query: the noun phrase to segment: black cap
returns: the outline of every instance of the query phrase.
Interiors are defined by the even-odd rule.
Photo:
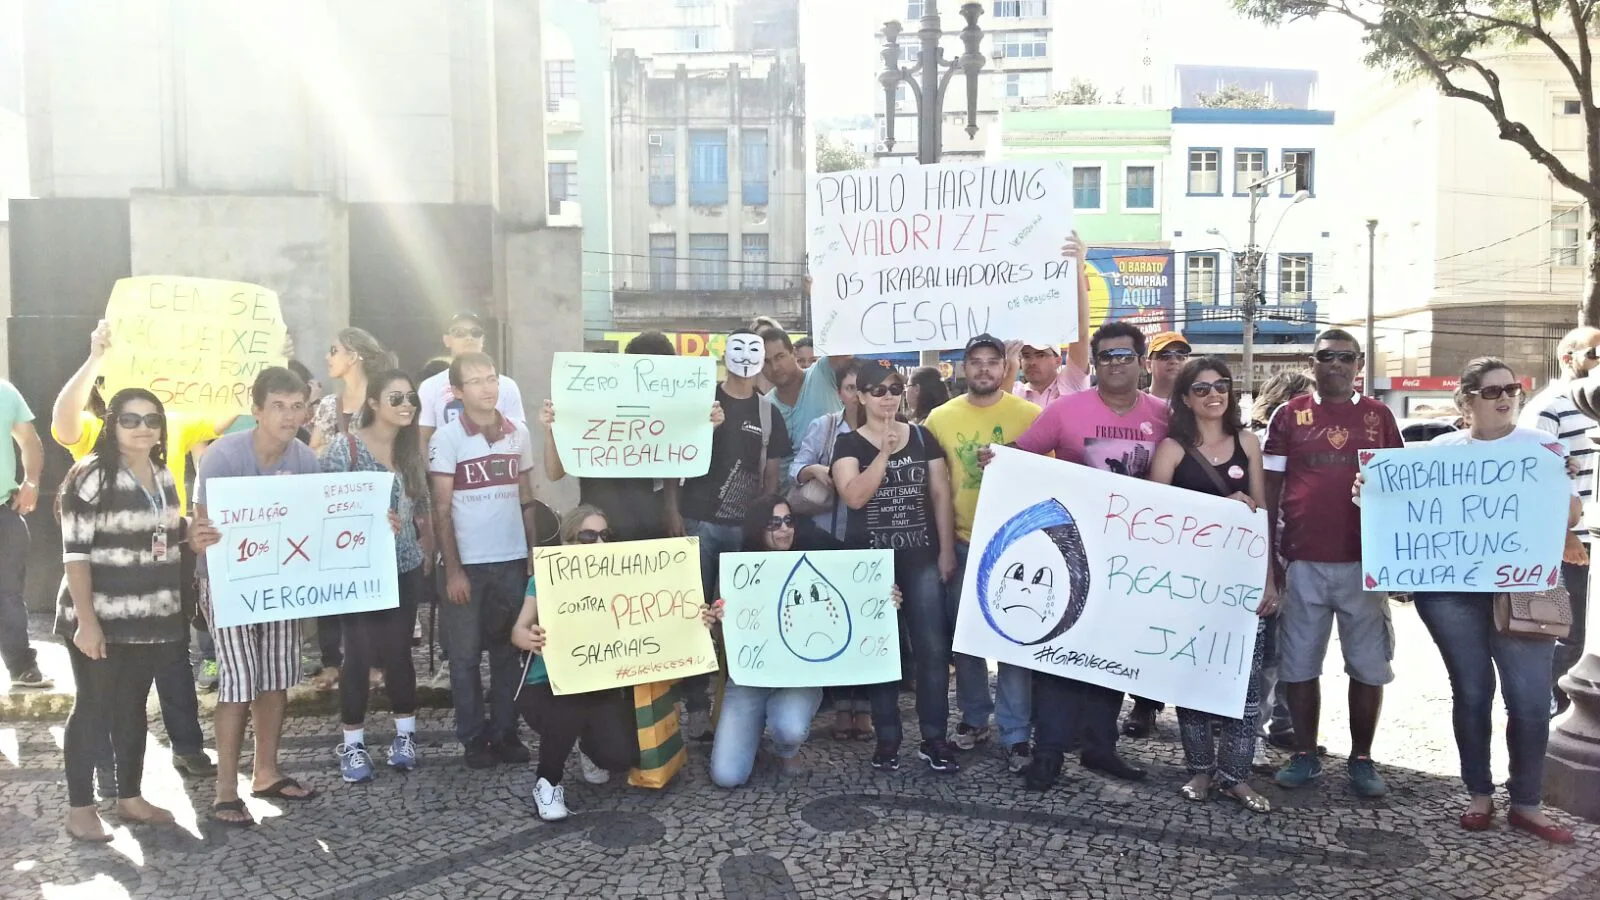
[[[858,357],[856,362],[857,384],[858,388],[866,388],[879,383],[892,375],[902,375],[889,359],[866,357]]]
[[[976,348],[987,347],[992,348],[1003,357],[1007,353],[1004,343],[989,333],[982,333],[971,338],[965,346],[964,357],[969,356]]]

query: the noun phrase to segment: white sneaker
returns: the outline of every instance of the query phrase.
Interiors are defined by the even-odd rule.
[[[595,763],[579,750],[578,754],[582,776],[587,783],[595,785],[607,784],[612,774]]]
[[[558,821],[568,817],[569,811],[564,802],[564,788],[560,785],[551,785],[547,779],[540,778],[536,784],[533,797],[540,818],[546,821]]]

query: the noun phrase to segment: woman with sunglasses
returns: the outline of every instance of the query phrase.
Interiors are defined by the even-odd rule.
[[[355,427],[333,438],[321,456],[322,472],[389,472],[395,474],[390,503],[401,524],[395,541],[400,600],[398,608],[346,615],[339,622],[345,638],[345,657],[338,684],[344,741],[335,750],[345,783],[366,783],[374,778],[374,767],[365,743],[364,723],[373,668],[381,669],[395,719],[396,734],[386,754],[389,767],[410,772],[420,761],[415,741],[416,679],[410,643],[419,603],[428,583],[433,555],[429,489],[417,418],[421,402],[408,374],[397,369],[381,372],[368,383],[367,394]]]
[[[1509,825],[1556,844],[1573,844],[1573,832],[1552,822],[1542,810],[1543,771],[1549,734],[1550,680],[1554,650],[1554,640],[1501,634],[1495,627],[1492,592],[1415,592],[1416,611],[1439,649],[1452,687],[1454,733],[1460,757],[1462,778],[1470,794],[1468,809],[1459,817],[1460,827],[1471,832],[1491,829],[1494,815],[1491,763],[1492,710],[1497,672],[1507,713]],[[1541,445],[1566,456],[1566,448],[1543,431],[1517,426],[1521,387],[1512,369],[1502,360],[1485,356],[1467,363],[1454,398],[1470,425],[1468,429],[1440,435],[1430,445],[1520,444]],[[1570,480],[1566,487],[1571,494],[1565,527],[1569,529],[1579,521],[1581,507]],[[1354,489],[1358,502],[1361,483],[1359,478]]]
[[[540,739],[533,798],[539,817],[547,822],[565,819],[569,814],[562,782],[566,764],[581,736],[584,755],[603,773],[624,771],[632,765],[636,754],[636,736],[632,726],[634,712],[631,689],[615,688],[576,694],[554,695],[542,655],[547,634],[538,621],[536,579],[530,575],[523,605],[511,632],[511,644],[528,653],[523,680],[516,697],[517,710]],[[562,517],[560,532],[562,545],[609,543],[616,539],[604,513],[592,505],[580,505]],[[592,777],[585,771],[585,779],[596,784],[609,780]]]
[[[944,583],[955,572],[954,513],[944,449],[924,426],[909,424],[897,418],[906,379],[886,361],[866,360],[857,367],[857,383],[864,411],[856,431],[838,438],[831,472],[840,497],[850,510],[847,547],[894,550],[896,582],[905,596],[916,677],[916,705],[922,739],[918,756],[935,772],[952,773],[960,770],[947,739],[949,706],[948,689],[954,622],[944,607]],[[895,771],[902,734],[898,703],[899,683],[893,682],[868,687],[877,746],[870,764],[882,771]]]
[[[141,795],[144,756],[147,740],[146,704],[156,673],[182,654],[188,626],[181,597],[179,543],[187,540],[197,553],[218,541],[220,534],[204,520],[187,527],[181,514],[175,479],[165,464],[166,421],[161,402],[145,389],[125,389],[112,398],[93,450],[70,469],[58,493],[57,510],[62,527],[66,588],[58,601],[55,631],[66,640],[77,692],[65,733],[64,756],[70,806],[65,827],[75,841],[110,842],[94,805],[94,768],[103,733],[109,729],[115,765],[118,815],[130,824],[172,823],[174,814],[147,802]]]
[[[1229,368],[1221,359],[1200,356],[1187,362],[1174,381],[1167,435],[1154,453],[1149,479],[1159,483],[1238,500],[1256,510],[1264,505],[1265,479],[1260,441],[1244,427]],[[1210,799],[1215,791],[1257,814],[1270,813],[1270,802],[1247,783],[1255,751],[1260,702],[1260,673],[1268,617],[1276,612],[1279,600],[1277,586],[1269,570],[1263,598],[1257,610],[1258,624],[1243,718],[1232,718],[1185,708],[1177,709],[1186,767],[1192,778],[1180,790],[1185,798],[1198,802]]]

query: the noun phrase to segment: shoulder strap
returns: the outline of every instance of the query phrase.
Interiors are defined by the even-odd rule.
[[[1234,493],[1229,486],[1204,456],[1199,451],[1196,446],[1187,446],[1186,451],[1190,458],[1194,460],[1206,474],[1217,489],[1219,496],[1227,497]]]
[[[353,431],[347,431],[345,434],[347,441],[349,452],[349,458],[347,462],[347,472],[354,472],[354,465],[358,457],[357,439]]]

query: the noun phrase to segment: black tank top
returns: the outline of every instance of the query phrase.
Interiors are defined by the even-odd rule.
[[[1226,496],[1236,492],[1249,493],[1249,462],[1239,437],[1234,436],[1234,453],[1228,460],[1212,467],[1229,488],[1228,494],[1219,494],[1217,486],[1193,454],[1186,452],[1174,470],[1172,486],[1215,495]]]

